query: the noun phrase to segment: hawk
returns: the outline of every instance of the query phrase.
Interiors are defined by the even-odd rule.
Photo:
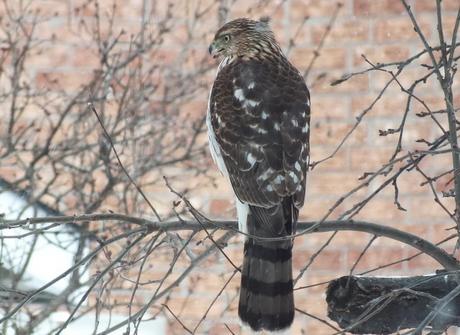
[[[284,55],[269,26],[268,19],[254,20],[240,18],[225,24],[217,32],[209,49],[210,55],[221,60],[208,102],[207,123],[211,154],[220,171],[230,180],[236,199],[239,229],[247,234],[244,246],[244,259],[241,274],[241,287],[238,313],[242,321],[256,331],[263,329],[270,331],[283,329],[290,326],[294,317],[294,306],[292,272],[292,254],[293,240],[290,236],[294,234],[299,211],[304,202],[309,153],[309,133],[310,103],[309,92],[302,76]]]

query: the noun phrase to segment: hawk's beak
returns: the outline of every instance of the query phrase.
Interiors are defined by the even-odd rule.
[[[209,53],[213,58],[217,58],[219,54],[219,52],[222,50],[218,50],[218,47],[217,49],[214,42],[212,43],[211,43],[208,49]]]

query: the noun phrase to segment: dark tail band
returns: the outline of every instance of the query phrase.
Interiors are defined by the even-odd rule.
[[[239,306],[239,315],[242,321],[250,326],[253,330],[258,331],[262,329],[271,331],[284,329],[288,327],[292,324],[294,316],[293,282],[292,279],[292,253],[291,246],[284,243],[272,243],[273,245],[256,241],[253,239],[248,239],[245,243],[245,252],[243,265]]]

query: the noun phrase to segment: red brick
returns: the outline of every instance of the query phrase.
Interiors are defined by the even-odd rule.
[[[319,195],[333,195],[338,196],[342,195],[347,192],[351,191],[359,183],[357,174],[349,173],[320,173],[313,175],[312,173],[310,176],[309,187],[308,191],[310,196]]]
[[[399,191],[401,196],[411,195],[415,195],[415,194],[428,196],[431,192],[428,185],[422,186],[421,185],[426,179],[419,173],[415,171],[411,172],[407,172],[402,175],[398,180],[398,185]]]
[[[381,97],[373,106],[371,110],[367,113],[367,117],[372,116],[378,117],[385,116],[397,116],[402,117],[402,111],[404,110],[407,97],[403,95],[394,95],[386,94]],[[352,98],[352,104],[351,108],[355,117],[370,107],[372,103],[376,100],[378,94],[365,94],[367,95],[362,95]]]
[[[226,196],[230,199],[233,199],[234,195],[231,185],[227,178],[222,175],[218,170],[217,167],[212,160],[209,153],[209,164],[208,162],[209,168],[210,176],[214,178],[213,184],[206,184],[202,186],[201,190],[206,194],[211,197],[215,196],[220,197]]]
[[[457,17],[455,12],[455,14],[453,13],[447,16],[444,12],[443,19],[443,28],[445,40],[450,41],[451,41],[453,32],[455,25],[455,24]],[[457,5],[457,9],[459,7],[458,3]]]
[[[212,201],[211,199],[210,207],[209,211],[212,216],[224,217],[228,217],[233,212],[234,206],[232,202],[227,199],[213,199]]]
[[[405,263],[408,268],[416,275],[417,272],[421,274],[432,273],[434,269],[438,269],[442,267],[437,261],[428,255],[423,254],[416,257]],[[415,255],[419,251],[412,249],[408,251],[408,256]]]
[[[256,19],[265,16],[271,17],[271,21],[272,26],[277,24],[277,22],[281,22],[285,14],[285,6],[277,4],[270,6],[266,6],[262,3],[245,2],[241,2],[236,6],[231,6],[229,14],[229,20],[235,19],[239,17],[248,17]]]
[[[333,121],[327,122],[314,122],[311,126],[311,131],[314,135],[311,139],[312,146],[323,145],[332,145],[337,146],[348,133],[352,130],[354,125],[347,122]],[[350,145],[362,144],[366,142],[367,136],[367,130],[364,125],[360,125],[352,131],[351,135],[347,138],[347,144]]]
[[[390,129],[398,129],[401,124],[403,110],[402,109],[400,119],[393,119],[389,120],[383,119],[374,119],[370,117],[367,118],[367,123],[370,141],[377,146],[393,147],[396,148],[400,133],[398,132],[384,136],[380,136],[380,131],[386,131]],[[418,122],[410,120],[410,115],[404,126],[402,145],[403,150],[413,150],[418,149],[422,150],[426,148],[427,145],[415,142],[420,139],[431,139],[433,124],[426,122]]]
[[[103,17],[108,15],[114,13],[115,18],[130,18],[132,19],[140,17],[142,12],[142,0],[134,0],[127,3],[123,2],[103,1],[97,1],[99,12],[99,14]],[[85,16],[94,16],[97,12],[95,4],[91,1],[83,0],[78,0],[73,2],[73,10],[75,14]]]
[[[346,62],[346,50],[339,48],[325,48],[320,51],[319,56],[315,61],[313,68],[322,70],[327,69],[340,69],[345,68]],[[296,47],[289,58],[295,66],[296,65],[299,69],[307,69],[310,63],[314,56],[315,48]]]
[[[365,46],[357,46],[354,50],[354,65],[358,66],[362,66],[366,68],[370,67],[368,63],[364,59],[361,55],[365,55],[368,60],[374,64],[382,63],[386,63],[400,61],[407,59],[409,56],[409,48],[405,46],[397,45],[383,45],[377,49],[372,45],[367,45]]]
[[[301,290],[302,294],[305,294],[305,298],[297,299],[296,302],[296,307],[302,310],[306,311],[315,315],[325,315],[327,311],[326,303],[324,298],[324,294],[308,294],[310,290]],[[346,274],[344,273],[337,273],[338,276]],[[318,334],[314,332],[310,332],[306,334]],[[331,332],[328,333],[331,334]]]
[[[386,0],[375,1],[371,0],[354,0],[354,14],[360,16],[370,16],[368,15],[379,16],[396,14],[400,14],[405,12],[404,6],[400,2],[396,1]]]
[[[416,0],[415,3],[415,9],[417,12],[424,11],[432,12],[436,10],[436,1],[426,0]],[[444,0],[440,3],[442,4],[442,10],[445,11],[445,10],[456,11],[458,10],[458,1],[456,0]]]
[[[325,197],[311,196],[310,183],[311,185],[311,179],[315,178],[315,176],[310,174],[307,183],[307,196],[304,207],[300,210],[300,218],[303,220],[319,220],[328,213],[329,209],[334,205],[337,199],[329,197]],[[311,235],[304,236],[309,240],[315,240],[316,234]],[[331,214],[330,218],[334,218],[340,209],[340,205],[337,210],[335,210],[333,214]]]
[[[434,197],[432,197],[427,199],[413,198],[412,199],[408,206],[408,210],[413,218],[422,221],[427,221],[432,220],[438,218],[443,218],[448,221],[449,217],[439,205],[433,201]],[[452,212],[453,207],[454,203],[452,198],[443,198],[442,201],[444,205],[448,209]]]
[[[316,18],[319,17],[325,17],[329,18],[336,9],[337,7],[337,2],[333,1],[326,1],[304,0],[293,0],[290,4],[290,19],[296,21],[302,20],[306,17]],[[341,12],[343,13],[344,9],[342,7]]]
[[[312,90],[313,94],[322,93],[332,94],[336,93],[345,94],[354,94],[367,92],[369,88],[369,81],[368,76],[355,76],[346,81],[334,86],[330,85],[335,81],[343,76],[343,72],[334,71],[329,71],[328,75],[322,76],[317,80],[315,80],[315,85]],[[311,76],[313,79],[317,75],[312,72]],[[318,73],[323,74],[324,72]]]
[[[376,41],[380,43],[384,42],[395,41],[400,41],[419,40],[418,34],[414,30],[413,25],[409,17],[405,16],[401,17],[397,17],[390,20],[386,19],[380,19],[375,23],[374,30],[374,37]],[[418,17],[417,21],[426,39],[431,37],[431,30],[432,24],[430,19],[425,17]]]
[[[431,221],[430,225],[432,230],[432,241],[439,242],[447,238],[452,236],[455,232],[454,227],[457,225],[451,220],[442,220],[441,223]],[[452,248],[455,244],[458,238],[455,237],[449,241],[442,244],[441,247],[447,250],[450,248],[449,250],[452,250]]]
[[[71,7],[69,2],[56,0],[41,0],[39,1],[32,1],[28,7],[30,11],[37,11],[38,16],[43,17],[62,17],[66,18],[69,17]]]
[[[384,245],[383,247],[377,246],[373,244],[368,248],[355,267],[354,274],[358,274],[382,266],[398,261],[404,258],[402,247],[389,247]],[[350,270],[355,264],[364,250],[364,245],[363,248],[349,250],[347,254],[347,265]],[[389,266],[382,270],[386,273],[396,272],[402,270],[402,263]],[[367,243],[370,239],[372,235],[368,235],[364,240]],[[384,253],[385,257],[381,258]]]
[[[94,50],[90,50],[92,49],[78,47],[71,50],[71,66],[79,68],[93,69],[97,69],[100,65],[100,59],[98,53]]]
[[[397,209],[396,205],[393,202],[393,198],[386,199],[382,199],[378,198],[373,199],[368,203],[364,207],[358,214],[355,218],[389,226],[396,226],[400,224],[407,214],[408,213]],[[402,205],[408,208],[410,204],[402,201],[402,198],[400,201]]]
[[[41,45],[43,46],[33,54],[33,56],[28,58],[26,62],[27,66],[44,69],[53,69],[57,68],[61,66],[69,66],[69,56],[71,51],[68,46],[54,43],[48,44]]]
[[[349,160],[348,149],[343,149],[345,150],[340,150],[330,159],[323,161],[313,168],[321,173],[325,171],[338,172],[343,172],[349,170]],[[311,147],[311,163],[316,162],[326,158],[333,153],[337,146],[333,146],[315,145]]]
[[[394,148],[369,147],[363,146],[364,147],[350,149],[351,165],[351,169],[358,171],[364,172],[369,171],[375,171],[381,167],[382,165],[387,163],[394,151]]]
[[[441,193],[442,192],[447,192],[454,187],[454,177],[453,172],[449,173],[438,179],[434,182],[434,186],[436,191]]]
[[[219,271],[218,273],[214,273],[211,269],[197,269],[203,272],[199,274],[195,273],[190,276],[190,284],[189,288],[193,293],[195,295],[211,298],[219,292],[225,284],[230,277],[230,275],[224,275],[220,273],[220,269],[215,269],[215,271]],[[229,284],[226,287],[230,290],[237,288],[239,288],[241,279],[239,273],[233,277],[232,281],[233,285]]]
[[[320,255],[316,257],[309,270],[313,271],[318,270],[332,271],[332,272],[342,268],[344,260],[342,258],[342,253],[337,250],[332,251],[327,249],[322,251]],[[311,260],[311,258],[316,250],[296,250],[293,254],[293,268],[300,269],[306,266]]]
[[[312,97],[312,101],[311,112],[312,122],[319,120],[324,118],[329,120],[334,119],[341,119],[348,118],[350,115],[349,110],[350,112],[351,99],[348,97],[336,96],[332,100],[330,96],[324,95],[316,95]]]
[[[369,37],[369,21],[365,20],[360,20],[356,19],[356,20],[345,21],[336,23],[332,28],[330,32],[325,41],[326,45],[348,45],[352,43],[367,41]],[[328,26],[324,25],[322,26],[312,26],[312,39],[314,43],[319,43],[321,40]]]
[[[35,80],[36,85],[41,88],[48,88],[53,89],[64,88],[69,91],[76,91],[84,86],[89,84],[93,76],[92,72],[82,72],[84,71],[76,72],[41,72],[37,73]]]
[[[66,17],[69,13],[70,7],[67,1],[45,0],[41,0],[39,1],[33,1],[27,4],[27,6],[19,6],[20,3],[16,2],[0,3],[0,17],[6,17],[7,10],[6,9],[5,4],[7,4],[9,13],[16,14],[20,12],[20,8],[26,9],[25,14],[30,17],[38,17],[41,19],[47,19],[56,16],[61,16]]]

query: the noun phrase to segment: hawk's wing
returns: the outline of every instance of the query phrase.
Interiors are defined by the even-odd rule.
[[[299,72],[285,59],[275,62],[268,60],[244,60],[240,58],[223,67],[219,72],[212,88],[209,105],[209,112],[211,126],[228,174],[237,197],[241,201],[257,207],[272,208],[283,202],[285,198],[292,197],[292,202],[297,209],[301,207],[304,201],[306,172],[308,167],[309,145],[309,127],[310,109],[309,92]]]

